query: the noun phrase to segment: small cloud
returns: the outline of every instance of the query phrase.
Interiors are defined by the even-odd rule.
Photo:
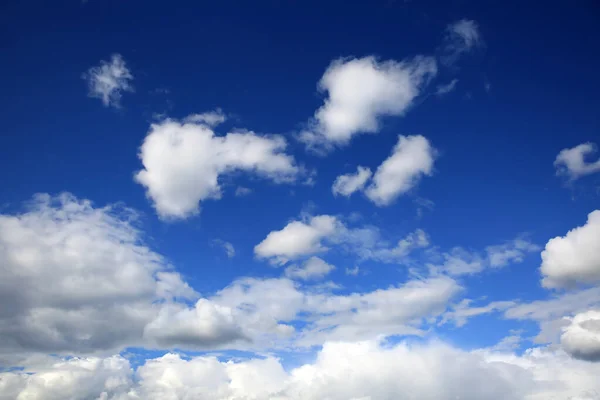
[[[440,96],[442,96],[449,93],[455,89],[457,82],[458,84],[458,79],[453,79],[453,80],[446,84],[440,85],[437,86],[435,93],[435,95]]]
[[[597,147],[595,143],[587,142],[574,147],[561,150],[555,160],[554,164],[557,176],[566,176],[571,182],[583,176],[595,173],[600,172],[600,158],[593,162],[586,160],[586,157],[593,155],[597,152]]]
[[[346,268],[345,272],[346,274],[347,275],[356,276],[359,274],[360,270],[358,266],[353,267],[355,268]]]
[[[187,116],[184,120],[184,122],[189,123],[196,123],[194,124],[202,123],[212,127],[216,126],[222,123],[226,120],[226,116],[221,109],[217,108],[216,110],[208,112],[198,114],[194,114]]]
[[[133,80],[133,76],[127,67],[125,62],[120,54],[113,54],[110,62],[102,60],[99,66],[90,68],[82,77],[88,82],[89,91],[88,96],[101,99],[104,105],[108,107],[111,106],[116,108],[120,108],[120,102],[123,92],[132,92],[133,88],[130,81]]]
[[[229,242],[220,239],[217,239],[213,240],[213,245],[222,247],[225,251],[228,258],[233,258],[235,255],[235,249],[233,245]]]
[[[440,59],[442,63],[448,66],[454,65],[463,55],[483,46],[483,40],[478,25],[474,20],[462,19],[447,26],[446,31],[442,46]]]
[[[235,196],[239,197],[246,196],[252,193],[252,190],[249,188],[240,186],[238,187],[237,187],[235,192]]]

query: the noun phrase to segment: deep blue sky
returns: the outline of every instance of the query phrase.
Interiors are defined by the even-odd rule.
[[[478,251],[525,233],[541,247],[551,238],[583,224],[588,213],[599,205],[600,180],[598,175],[585,177],[568,187],[555,174],[553,162],[560,150],[586,142],[600,142],[600,6],[594,1],[182,1],[90,0],[86,2],[4,0],[0,6],[0,204],[7,213],[16,210],[36,192],[56,194],[65,190],[100,205],[122,202],[142,213],[141,226],[154,249],[167,257],[200,293],[213,293],[239,276],[276,276],[282,272],[253,257],[253,249],[271,231],[280,229],[308,209],[313,214],[347,215],[358,211],[367,222],[380,228],[391,242],[420,227],[430,235],[432,244],[446,250],[456,246]],[[166,223],[158,219],[133,174],[142,167],[136,153],[156,112],[179,118],[219,107],[232,116],[217,132],[225,133],[230,127],[286,135],[291,152],[299,162],[317,170],[315,186],[274,185],[268,181],[243,176],[231,178],[222,200],[203,202],[201,215],[182,222]],[[466,56],[453,68],[441,70],[426,94],[436,85],[459,79],[455,90],[443,97],[425,95],[402,117],[386,118],[378,135],[358,135],[348,147],[322,158],[306,152],[292,137],[323,102],[317,83],[332,59],[373,55],[383,60],[401,60],[418,54],[435,54],[448,24],[463,18],[477,21],[485,46]],[[415,190],[389,207],[378,208],[359,194],[347,199],[331,195],[331,183],[340,174],[353,172],[357,164],[376,168],[388,155],[400,135],[424,134],[439,151],[432,177],[423,179]],[[549,295],[539,287],[539,252],[527,256],[524,262],[490,275],[466,278],[470,298],[487,296],[488,300],[532,299]],[[121,54],[135,77],[135,92],[123,94],[121,110],[105,107],[96,99],[87,97],[87,86],[81,75],[115,52]],[[407,277],[401,267],[365,262],[365,269],[371,272],[358,282],[344,275],[345,266],[352,267],[355,261],[333,255],[328,261],[339,266],[333,277],[350,290],[385,287]],[[466,336],[451,339],[471,347],[492,344],[504,335],[469,336],[468,329],[483,329],[486,324],[465,328]],[[222,249],[211,245],[215,238],[232,242],[238,256],[227,260]],[[417,219],[415,199],[424,198],[436,204]],[[254,192],[246,197],[234,197],[236,184],[251,187]]]

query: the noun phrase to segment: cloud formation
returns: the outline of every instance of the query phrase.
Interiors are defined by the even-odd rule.
[[[312,280],[321,279],[335,269],[334,265],[329,264],[320,258],[313,256],[306,261],[300,266],[294,265],[287,267],[284,274],[291,279]]]
[[[387,116],[399,116],[404,114],[420,93],[422,89],[437,72],[435,59],[421,56],[402,62],[390,61],[380,61],[373,56],[361,58],[340,59],[333,62],[326,70],[318,85],[319,90],[328,93],[324,105],[317,110],[307,129],[298,137],[310,149],[318,151],[328,151],[334,147],[348,144],[354,136],[363,133],[377,133],[380,129],[380,118]]]
[[[600,310],[591,310],[578,314],[570,319],[571,324],[564,328],[561,338],[561,343],[566,352],[578,359],[595,362],[600,362]]]
[[[127,67],[123,57],[119,54],[112,54],[110,62],[102,60],[100,65],[90,68],[82,77],[88,81],[89,96],[95,98],[100,98],[105,107],[111,106],[117,108],[121,106],[120,102],[123,92],[129,92],[133,91],[133,87],[131,83],[133,76]]]
[[[597,146],[591,142],[587,142],[571,148],[566,148],[560,151],[555,160],[554,164],[557,176],[566,176],[571,182],[583,176],[595,173],[600,172],[600,159],[593,161],[588,161],[585,159],[597,152]]]
[[[208,122],[215,123],[215,119],[204,114],[181,123],[173,120],[168,120],[153,124],[140,149],[139,156],[144,168],[135,174],[135,181],[145,187],[147,196],[152,202],[159,216],[164,219],[184,219],[200,213],[200,203],[207,199],[219,199],[222,194],[219,179],[222,175],[238,171],[242,171],[266,178],[276,183],[294,182],[301,172],[293,157],[284,152],[287,144],[282,136],[263,136],[247,131],[228,133],[224,136],[217,136]]]
[[[477,22],[466,19],[462,19],[448,25],[446,29],[446,34],[443,41],[440,59],[442,63],[448,66],[452,66],[465,54],[470,52],[479,47],[483,46],[483,40]]]
[[[550,239],[541,254],[542,260],[540,271],[543,276],[542,283],[545,288],[561,288],[572,287],[579,284],[587,285],[600,282],[600,209],[590,213],[584,225],[573,229],[564,236]]]

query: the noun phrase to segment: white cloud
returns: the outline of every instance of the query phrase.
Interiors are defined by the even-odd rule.
[[[356,276],[359,274],[360,270],[361,269],[357,266],[353,267],[355,268],[346,268],[345,272],[346,274],[347,275]]]
[[[561,343],[566,352],[570,354],[575,358],[589,361],[600,362],[600,311],[596,310],[590,310],[576,315],[570,319],[571,324],[563,328],[563,333],[561,337]]]
[[[214,245],[217,245],[223,248],[228,258],[232,258],[236,255],[235,249],[232,243],[220,239],[216,239],[212,241]]]
[[[572,181],[577,179],[583,176],[595,173],[600,172],[600,159],[593,162],[589,161],[586,161],[586,157],[589,157],[597,152],[597,148],[595,144],[588,142],[572,148],[564,148],[557,156],[554,163],[557,175],[567,177]]]
[[[325,251],[328,249],[320,242],[326,237],[334,234],[340,225],[338,221],[335,217],[327,215],[313,216],[308,221],[294,221],[285,226],[282,230],[270,232],[265,239],[254,248],[255,255],[260,258],[271,258],[273,262],[283,264],[292,259]]]
[[[293,279],[295,278],[305,280],[314,280],[321,279],[335,269],[334,265],[329,264],[320,258],[313,256],[304,262],[302,266],[298,266],[294,265],[286,268],[285,273],[286,276]]]
[[[235,196],[240,197],[248,195],[253,192],[252,191],[250,188],[240,186],[238,187],[237,187],[235,192]]]
[[[61,398],[111,400],[135,400],[192,399],[219,400],[225,399],[282,400],[390,400],[437,400],[442,399],[481,400],[538,400],[557,399],[598,400],[600,365],[572,359],[562,352],[543,348],[529,349],[519,356],[513,353],[488,350],[465,351],[440,342],[433,341],[418,345],[404,342],[393,345],[373,340],[356,342],[328,342],[317,354],[315,361],[286,371],[278,360],[272,357],[247,359],[239,361],[220,361],[216,357],[202,356],[187,358],[171,353],[146,361],[134,375],[127,360],[118,356],[104,359],[92,358],[68,360],[20,372],[0,374],[0,388],[12,391],[2,390],[0,399],[21,400],[32,398],[44,400]]]
[[[479,28],[477,23],[472,20],[463,19],[448,25],[446,29],[446,35],[442,47],[442,54],[440,58],[443,64],[448,65],[452,65],[456,63],[461,56],[479,47],[483,46],[483,42]]]
[[[335,180],[332,186],[332,191],[334,195],[340,195],[348,197],[354,193],[354,192],[362,190],[371,176],[372,174],[371,170],[366,167],[358,166],[356,174],[346,174],[338,176]]]
[[[464,299],[456,305],[452,306],[452,310],[445,313],[440,324],[444,324],[449,321],[453,321],[456,327],[460,327],[466,324],[469,318],[498,311],[503,311],[515,305],[515,302],[511,301],[500,301],[492,302],[484,306],[474,307],[471,306],[473,300],[469,299]]]
[[[221,175],[237,171],[250,172],[267,178],[277,183],[295,181],[301,170],[296,164],[293,157],[284,153],[286,142],[282,136],[260,136],[253,132],[241,132],[229,133],[224,136],[216,136],[204,119],[205,122],[189,122],[181,123],[171,120],[153,124],[141,147],[139,156],[144,168],[135,174],[135,180],[147,189],[147,195],[152,201],[160,217],[167,219],[183,219],[199,213],[199,203],[204,200],[221,198],[221,189],[219,179]]]
[[[89,92],[89,96],[101,99],[104,105],[119,108],[122,92],[133,91],[131,83],[133,76],[127,67],[125,62],[120,54],[113,54],[110,62],[102,61],[100,65],[89,69],[83,76],[88,82]]]
[[[435,94],[438,96],[442,96],[451,92],[455,89],[457,82],[458,84],[458,79],[453,79],[453,80],[446,84],[439,85],[436,87]]]
[[[415,136],[404,136],[400,135],[398,142],[391,154],[378,168],[373,177],[370,185],[366,188],[365,193],[369,199],[379,206],[386,206],[390,204],[400,195],[407,192],[415,186],[423,175],[431,175],[432,173],[436,151],[425,137],[419,135]]]
[[[589,213],[586,224],[571,230],[564,237],[556,237],[548,241],[544,250],[541,254],[542,258],[542,263],[540,270],[543,276],[542,285],[548,288],[570,287],[579,284],[591,284],[600,282],[600,209]]]
[[[222,123],[226,120],[226,116],[221,109],[216,109],[216,110],[208,112],[197,114],[192,114],[188,116],[184,119],[184,122],[189,123],[204,124],[210,127],[214,127]]]
[[[489,265],[494,268],[503,267],[511,263],[521,263],[528,252],[529,253],[539,251],[540,249],[537,245],[533,244],[527,240],[522,238],[518,238],[500,245],[488,246],[486,249]]]
[[[237,325],[232,310],[226,307],[215,304],[205,299],[200,299],[192,309],[180,304],[168,304],[162,307],[155,319],[144,327],[144,337],[149,343],[161,348],[170,348],[174,347],[187,348],[217,348],[226,343],[231,346],[237,341],[249,340],[244,336],[243,328]]]
[[[381,116],[401,116],[411,106],[423,87],[437,72],[435,60],[429,57],[417,57],[411,60],[402,62],[390,61],[379,61],[372,57],[357,58],[335,60],[325,72],[319,83],[319,89],[328,93],[325,104],[317,110],[308,130],[301,133],[300,138],[309,148],[325,151],[335,146],[345,145],[356,135],[362,133],[375,133],[379,131]]]

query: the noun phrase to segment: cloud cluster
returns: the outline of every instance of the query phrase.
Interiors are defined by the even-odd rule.
[[[412,136],[404,136],[400,135],[399,139],[390,156],[379,166],[373,175],[368,167],[358,166],[357,173],[338,176],[334,182],[332,188],[333,195],[342,195],[348,197],[358,191],[363,191],[367,197],[378,206],[386,206],[391,204],[396,198],[412,189],[419,181],[421,177],[432,174],[436,151],[425,137],[420,135]]]
[[[323,106],[316,111],[313,119],[309,124],[309,129],[301,133],[299,138],[310,149],[318,151],[327,151],[334,147],[348,144],[354,136],[363,133],[375,133],[379,131],[381,118],[387,116],[401,116],[411,106],[423,88],[437,73],[435,58],[427,57],[418,57],[402,62],[390,61],[380,61],[371,56],[358,59],[354,58],[335,60],[326,70],[318,85],[320,90],[328,93]]]
[[[110,62],[102,61],[100,65],[89,69],[82,77],[88,81],[89,96],[101,99],[104,105],[119,108],[122,95],[123,92],[129,92],[133,91],[133,87],[131,83],[133,76],[127,67],[125,62],[120,54],[113,54],[111,58]]]
[[[413,399],[432,400],[446,399],[479,400],[544,400],[552,398],[563,399],[597,400],[600,383],[597,378],[600,373],[600,364],[593,364],[571,359],[563,353],[542,348],[528,350],[521,356],[511,353],[482,350],[467,352],[440,342],[413,344],[404,342],[392,345],[376,340],[353,342],[328,342],[318,353],[315,361],[286,371],[278,360],[272,357],[250,359],[238,361],[223,361],[211,356],[201,356],[186,358],[174,353],[147,360],[134,373],[128,361],[120,356],[105,358],[84,358],[54,361],[40,366],[31,366],[23,372],[0,373],[0,399],[53,399],[58,398],[120,400],[204,399],[209,400],[316,400],[320,399],[343,400],[353,399],[388,400],[392,399],[405,400]]]
[[[600,362],[600,310],[591,310],[576,315],[570,319],[570,324],[564,328],[561,337],[561,343],[564,349],[575,358],[590,361]]]
[[[207,199],[217,199],[221,197],[220,176],[238,171],[242,171],[264,177],[278,183],[295,181],[301,171],[293,157],[285,153],[286,141],[282,136],[262,136],[252,132],[231,132],[223,136],[217,136],[210,125],[222,121],[222,114],[204,114],[191,116],[183,122],[168,120],[153,124],[140,149],[139,156],[144,168],[135,174],[135,180],[146,188],[148,198],[152,200],[154,206],[159,216],[165,219],[184,219],[200,212],[199,203]]]

